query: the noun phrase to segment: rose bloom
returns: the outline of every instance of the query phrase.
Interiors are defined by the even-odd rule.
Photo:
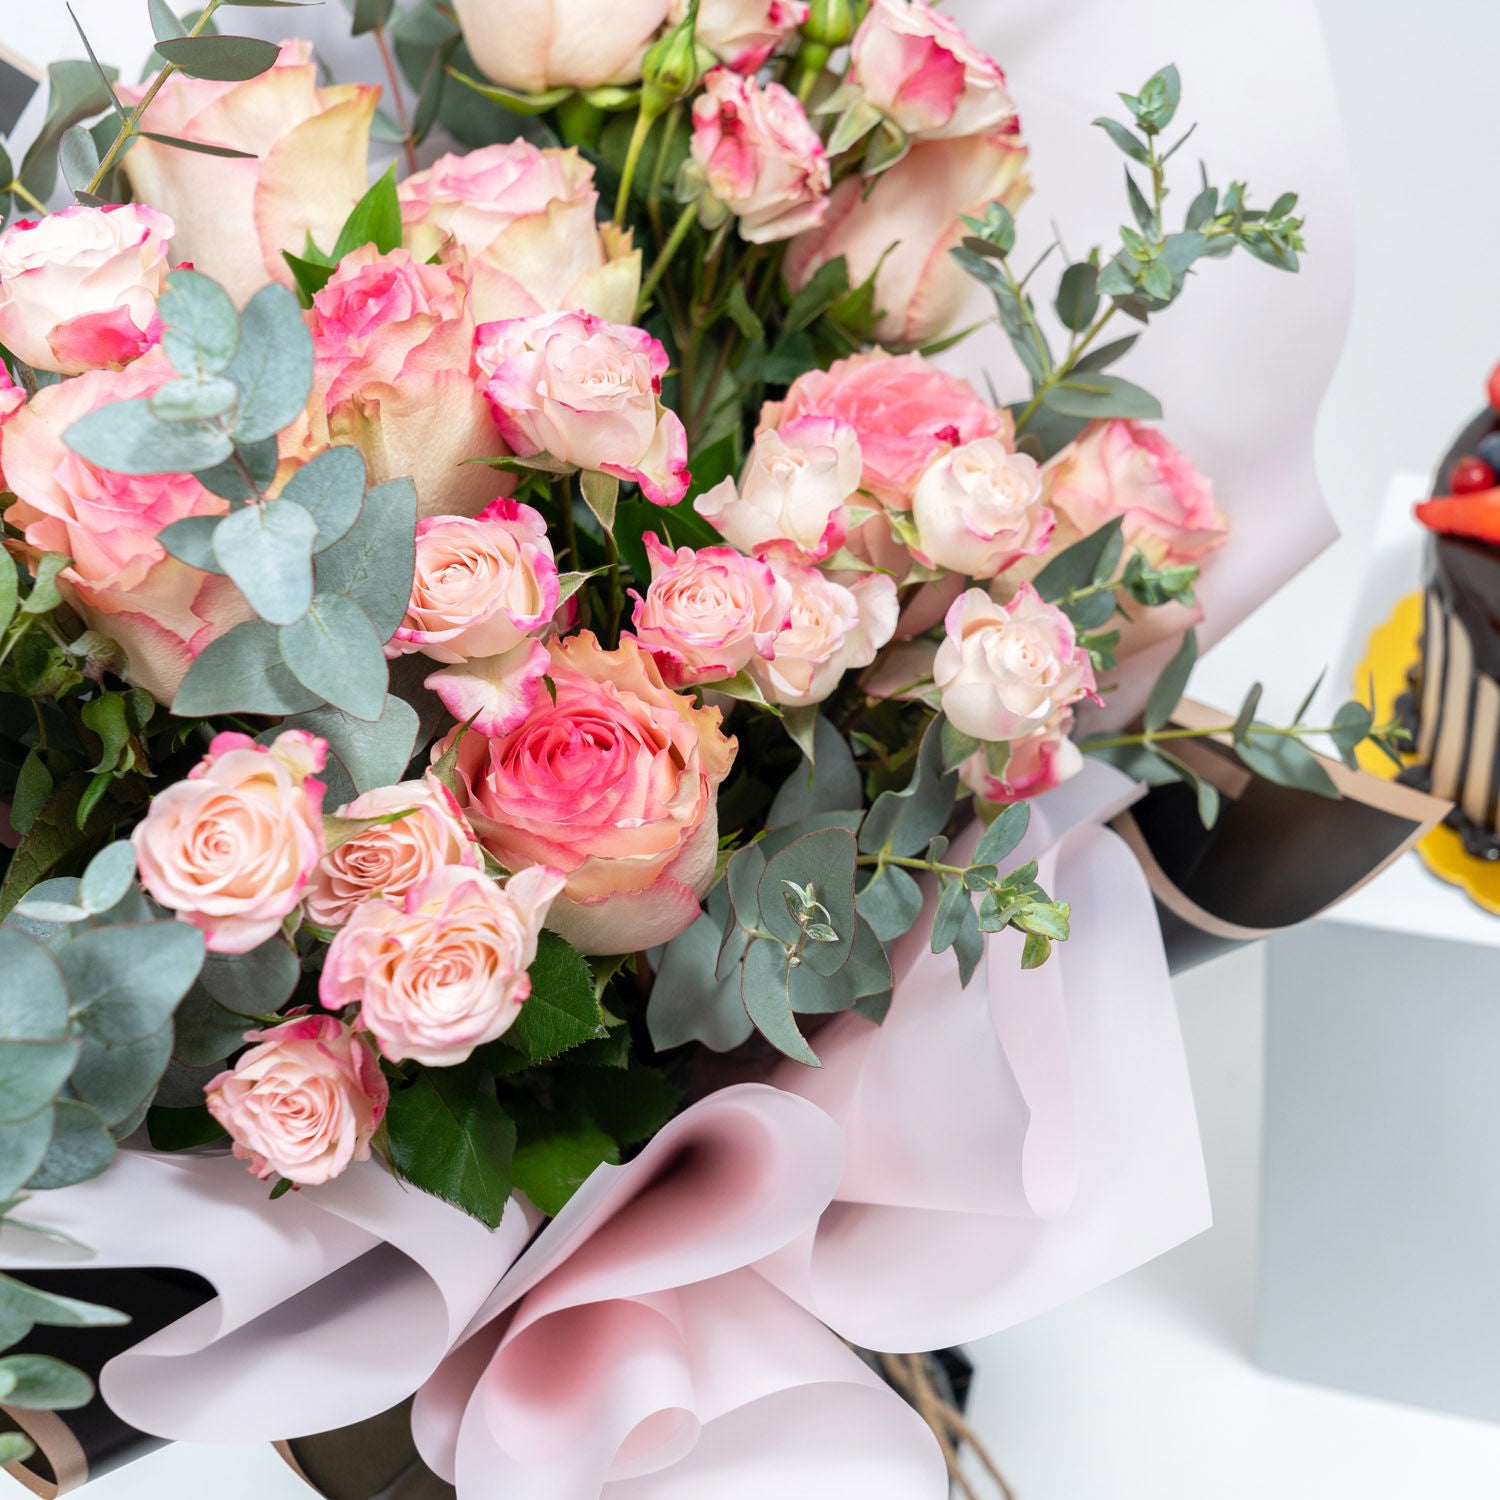
[[[809,561],[821,561],[842,546],[848,531],[849,505],[859,490],[863,465],[858,439],[852,426],[831,418],[811,415],[759,433],[738,484],[728,478],[695,501],[695,509],[736,547],[751,554],[781,543],[789,545]]]
[[[457,722],[469,725],[477,734],[494,737],[506,734],[525,720],[549,672],[550,659],[543,643],[535,637],[524,639],[505,653],[472,659],[440,669],[425,679],[423,685],[436,694]]]
[[[1116,517],[1124,517],[1122,535],[1127,551],[1140,551],[1157,567],[1195,562],[1227,540],[1228,521],[1215,503],[1212,486],[1189,459],[1153,427],[1137,421],[1116,419],[1093,424],[1048,463],[1052,503],[1061,514],[1070,540],[1089,534]]]
[[[35,368],[73,375],[92,368],[123,366],[146,351],[160,336],[157,302],[169,271],[168,244],[174,231],[171,219],[149,207],[135,204],[101,207],[74,205],[35,221],[20,220],[0,235],[0,342],[21,360]]]
[[[374,85],[319,86],[310,41],[286,42],[274,67],[244,82],[219,82],[172,73],[145,113],[142,127],[155,133],[252,153],[239,159],[210,156],[138,137],[121,160],[136,198],[164,211],[175,222],[174,254],[222,284],[239,306],[266,283],[295,284],[281,252],[302,253],[308,234],[325,249],[331,248],[346,218],[366,190],[370,127],[380,90]],[[126,106],[140,103],[147,85],[119,85],[116,91]]]
[[[998,201],[1014,213],[1031,193],[1025,169],[1027,150],[1013,133],[1001,132],[919,143],[895,166],[877,178],[868,199],[863,195],[867,184],[857,175],[846,179],[834,190],[822,225],[799,237],[788,251],[784,269],[789,286],[798,291],[828,262],[844,256],[853,286],[875,276],[875,300],[880,313],[873,335],[882,344],[905,346],[927,344],[947,332],[975,293],[975,282],[949,252],[969,233],[962,216],[981,216],[990,204]]]
[[[810,370],[796,380],[781,403],[768,403],[761,413],[760,430],[781,429],[803,417],[816,416],[837,420],[854,429],[862,459],[862,487],[881,503],[898,510],[909,510],[916,485],[923,472],[947,450],[982,437],[1011,437],[1011,418],[987,404],[968,381],[942,370],[917,354],[898,356],[872,351],[837,362],[827,370]]]
[[[361,905],[331,943],[320,979],[320,1002],[331,1011],[358,1004],[360,1026],[372,1034],[382,1054],[394,1063],[410,1059],[430,1067],[452,1067],[464,1061],[475,1048],[499,1038],[514,1024],[530,991],[529,967],[536,957],[538,936],[550,904],[565,883],[562,873],[536,865],[512,876],[503,888],[481,872],[450,866],[430,873],[399,900],[374,900]]]
[[[720,61],[739,74],[754,74],[808,18],[809,7],[805,0],[701,0],[694,38]],[[684,21],[689,8],[688,0],[672,0],[669,18],[673,25]]]
[[[184,517],[225,515],[229,503],[209,492],[190,474],[130,476],[95,467],[68,449],[62,436],[80,417],[111,402],[147,396],[176,376],[163,353],[153,351],[120,371],[93,371],[40,389],[5,422],[3,441],[4,479],[17,498],[5,513],[9,523],[23,533],[25,557],[32,563],[45,551],[73,558],[59,579],[70,603],[91,628],[116,641],[128,656],[128,680],[169,704],[193,659],[211,642],[251,614],[241,594],[225,576],[206,574],[170,556],[158,539],[159,530]]]
[[[370,819],[406,811],[399,821],[375,824],[325,852],[311,876],[305,896],[305,914],[310,921],[325,928],[340,928],[360,905],[381,896],[397,899],[438,869],[451,866],[479,869],[481,862],[478,847],[452,793],[430,774],[424,778],[366,792],[338,810],[339,818]]]
[[[541,149],[521,139],[440,157],[432,166],[398,183],[405,242],[419,262],[456,252],[466,255],[472,282],[472,310],[476,322],[487,322],[559,310],[581,309],[614,321],[627,322],[632,318],[641,280],[641,253],[631,247],[629,233],[594,223],[597,203],[593,167],[574,149]]]
[[[543,517],[532,507],[502,497],[474,518],[439,516],[417,522],[414,582],[406,616],[386,652],[395,655],[419,651],[437,661],[450,664],[506,653],[549,622],[559,605],[558,573]]]
[[[519,6],[503,0],[454,0],[454,8],[468,47],[481,71],[494,83],[519,92],[540,93],[560,86],[586,90],[602,85],[634,82],[639,78],[642,57],[667,15],[669,0],[527,0]]]
[[[459,801],[481,841],[511,871],[542,864],[565,872],[568,884],[549,912],[548,925],[584,953],[620,953],[663,944],[692,924],[714,875],[718,841],[717,790],[733,763],[736,743],[721,732],[721,714],[669,689],[650,655],[628,634],[614,651],[604,651],[590,632],[550,643],[552,692],[539,692],[525,721],[503,738],[464,734],[458,754]]]
[[[416,483],[420,515],[474,515],[494,497],[498,479],[493,471],[465,460],[501,455],[505,450],[486,403],[473,388],[470,357],[474,334],[466,275],[462,265],[428,265],[401,248],[382,256],[373,245],[364,245],[347,255],[314,298],[309,320],[316,351],[314,386],[304,422],[281,435],[282,456],[300,462],[332,443],[352,443],[364,452],[371,485],[407,475]]]
[[[586,313],[567,312],[481,325],[474,350],[481,392],[491,405],[501,436],[518,455],[548,454],[560,461],[638,483],[647,499],[662,505],[676,504],[686,492],[689,481],[686,432],[680,419],[661,405],[659,389],[670,362],[663,346],[642,329],[610,323]]]
[[[1083,754],[1069,737],[1073,724],[1072,711],[1065,711],[1057,721],[1010,745],[1010,755],[1000,776],[991,773],[984,749],[977,751],[959,766],[960,781],[980,799],[995,804],[1004,804],[1033,797],[1050,790],[1075,776],[1083,767]]]
[[[847,673],[868,666],[894,634],[899,610],[895,580],[883,574],[845,575],[847,583],[797,560],[794,554],[783,552],[767,554],[778,576],[791,587],[790,621],[773,642],[773,655],[752,663],[749,670],[769,702],[799,708],[826,700]]]
[[[866,100],[915,139],[936,139],[986,133],[1002,127],[1015,128],[1016,110],[1000,67],[971,43],[957,24],[922,0],[876,0],[851,43],[849,80],[862,90]]]
[[[283,731],[269,748],[240,733],[220,733],[186,779],[160,790],[132,837],[143,886],[156,901],[204,932],[209,952],[244,954],[277,934],[284,919],[299,907],[307,884],[326,849],[321,815],[325,786],[312,775],[325,765],[326,742],[301,731]]]
[[[1046,550],[1054,529],[1054,516],[1043,502],[1043,482],[1040,468],[1031,456],[1011,451],[997,438],[982,438],[940,456],[921,477],[914,492],[912,516],[920,537],[920,561],[976,578],[991,578],[1024,556],[1038,556]]]
[[[665,680],[674,687],[720,681],[737,676],[755,659],[769,654],[774,640],[789,621],[791,589],[767,564],[726,547],[682,548],[674,552],[648,531],[644,539],[652,570],[652,580],[645,596],[637,595],[633,618],[637,639],[655,658]]]
[[[1082,698],[1097,694],[1090,656],[1077,642],[1073,625],[1062,610],[1043,601],[1030,584],[1023,584],[1008,604],[995,603],[982,589],[968,589],[950,608],[945,623],[946,635],[934,659],[933,674],[946,715],[957,730],[987,743],[1014,742],[1039,732]]]
[[[821,223],[827,210],[832,174],[823,145],[796,97],[776,82],[763,85],[723,67],[710,71],[692,109],[691,159],[702,173],[709,195],[739,219],[739,232],[747,242],[766,243],[786,240]]]
[[[302,1014],[271,1027],[246,1033],[245,1039],[255,1044],[233,1066],[205,1085],[205,1105],[232,1138],[234,1155],[248,1161],[251,1173],[264,1180],[276,1175],[301,1186],[318,1186],[340,1175],[352,1163],[370,1158],[370,1143],[384,1116],[390,1093],[375,1052],[364,1038],[331,1015]]]

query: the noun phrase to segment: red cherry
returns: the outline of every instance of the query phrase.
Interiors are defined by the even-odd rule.
[[[1495,488],[1497,480],[1495,470],[1481,458],[1471,455],[1466,455],[1459,458],[1454,465],[1450,476],[1449,487],[1453,494],[1460,495]]]
[[[1500,413],[1500,363],[1496,364],[1489,375],[1487,389],[1489,406]]]

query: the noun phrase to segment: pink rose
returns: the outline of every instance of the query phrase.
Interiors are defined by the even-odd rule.
[[[241,594],[226,577],[204,573],[170,556],[157,537],[162,528],[182,518],[226,514],[229,505],[187,474],[129,476],[94,467],[65,446],[63,433],[84,415],[113,401],[145,397],[176,376],[163,354],[153,351],[120,371],[94,371],[43,388],[4,422],[3,453],[6,484],[18,496],[6,512],[8,522],[22,532],[29,561],[46,552],[63,553],[74,561],[59,577],[68,599],[90,627],[115,640],[129,656],[128,679],[168,704],[194,658],[211,642],[251,614]]]
[[[726,547],[668,549],[649,531],[644,539],[652,569],[652,581],[644,597],[637,594],[633,617],[637,639],[655,658],[666,682],[675,687],[727,680],[746,669],[754,659],[768,655],[777,636],[789,620],[791,589],[768,565]]]
[[[482,735],[493,737],[505,735],[525,720],[549,671],[550,661],[546,648],[538,638],[526,638],[504,653],[476,658],[442,668],[425,679],[423,684],[438,696],[454,719]]]
[[[1031,584],[1023,584],[1008,604],[997,604],[982,589],[968,589],[950,608],[945,622],[946,636],[935,657],[932,676],[941,692],[943,710],[956,729],[985,743],[1021,741],[1050,725],[1074,703],[1097,692],[1090,656],[1077,642],[1073,625],[1060,608],[1043,602]]]
[[[465,465],[467,459],[497,456],[505,451],[487,406],[472,385],[470,357],[474,334],[466,273],[461,265],[428,265],[401,248],[383,256],[371,244],[347,254],[314,301],[309,320],[317,351],[314,387],[303,429],[283,435],[283,457],[307,459],[331,443],[354,443],[364,453],[372,485],[409,475],[417,487],[420,515],[473,515],[495,497],[497,476],[482,465]]]
[[[396,632],[388,654],[421,653],[449,665],[505,653],[549,623],[559,604],[558,573],[543,517],[532,507],[507,499],[498,499],[473,519],[449,516],[428,517],[417,524],[414,582],[405,618]]]
[[[467,44],[480,69],[495,83],[520,92],[539,93],[559,86],[587,90],[606,84],[628,83],[639,79],[642,56],[666,17],[669,0],[527,0],[519,7],[499,0],[454,0],[454,8]]]
[[[702,0],[698,13],[695,35],[697,41],[729,68],[746,75],[755,74],[808,18],[809,7],[805,0]],[[690,0],[673,0],[668,18],[676,25],[686,18]]]
[[[801,236],[788,251],[784,269],[788,284],[799,290],[828,262],[844,256],[851,283],[857,286],[874,275],[878,319],[873,333],[880,343],[896,346],[923,345],[941,336],[956,320],[974,293],[976,283],[950,253],[968,232],[961,217],[981,215],[991,203],[1000,202],[1014,213],[1031,191],[1025,168],[1027,149],[1014,134],[1003,132],[919,143],[899,163],[877,179],[867,199],[864,180],[852,175],[836,187],[821,226]]]
[[[240,733],[218,733],[207,754],[184,780],[166,787],[154,797],[146,816],[132,834],[142,884],[154,899],[205,933],[209,952],[243,954],[276,935],[284,919],[296,910],[325,848],[322,820],[324,785],[311,774],[324,766],[326,743],[301,731],[284,731],[269,748]]]
[[[866,100],[912,137],[924,140],[986,133],[1002,127],[1016,128],[1016,110],[1000,67],[971,43],[957,24],[921,0],[876,0],[851,43],[849,81],[862,89]]]
[[[139,356],[159,338],[157,303],[169,270],[168,243],[174,231],[171,219],[144,205],[78,206],[67,207],[38,221],[20,220],[0,235],[0,343],[32,367],[71,375],[92,368],[123,366]]]
[[[138,137],[122,161],[136,198],[162,209],[176,225],[172,243],[177,256],[224,285],[239,306],[268,282],[294,285],[281,251],[302,252],[309,234],[325,249],[331,248],[346,218],[366,189],[370,125],[380,91],[374,84],[320,87],[309,41],[284,43],[278,62],[268,71],[245,82],[217,82],[173,73],[150,105],[141,124],[151,132],[252,153],[246,158],[217,158]],[[121,86],[116,91],[127,105],[138,104],[146,85]]]
[[[1010,451],[998,438],[982,438],[942,455],[924,473],[914,492],[912,514],[920,539],[920,561],[975,578],[991,578],[1024,556],[1043,554],[1054,531],[1054,516],[1044,503],[1041,469],[1031,456]]]
[[[629,233],[594,224],[598,196],[592,166],[574,149],[541,149],[521,139],[484,147],[463,155],[449,154],[398,184],[405,240],[419,261],[460,251],[467,257],[473,287],[472,310],[476,322],[486,322],[579,308],[615,321],[630,321],[641,281],[641,256],[631,248]]]
[[[751,663],[750,671],[769,702],[787,706],[804,706],[824,701],[836,689],[846,673],[867,667],[893,635],[899,611],[896,583],[888,576],[875,573],[860,575],[846,583],[797,560],[794,555],[781,552],[767,555],[778,577],[791,587],[790,621],[774,640],[771,657]]]
[[[1067,521],[1069,540],[1089,534],[1119,515],[1125,517],[1122,534],[1128,551],[1140,551],[1157,567],[1195,562],[1227,540],[1228,522],[1215,503],[1212,486],[1187,456],[1168,442],[1157,429],[1140,422],[1117,419],[1094,424],[1047,464],[1051,502]]]
[[[318,1186],[340,1175],[352,1163],[370,1158],[370,1143],[385,1114],[390,1092],[373,1048],[356,1032],[332,1016],[304,1013],[275,1026],[246,1033],[246,1040],[257,1044],[241,1055],[233,1068],[218,1075],[205,1088],[205,1105],[234,1141],[234,1155],[247,1161],[252,1174],[264,1180],[276,1175],[300,1186]]]
[[[512,876],[503,889],[482,873],[452,866],[436,870],[406,892],[403,901],[373,900],[361,905],[331,943],[320,980],[320,1001],[329,1010],[359,1005],[358,1024],[373,1035],[383,1055],[395,1063],[410,1059],[432,1067],[452,1067],[464,1061],[475,1048],[497,1039],[512,1026],[530,992],[529,968],[536,956],[538,935],[549,906],[565,882],[561,872],[536,865]]]
[[[821,561],[843,545],[847,533],[850,506],[861,484],[862,460],[858,439],[852,427],[831,417],[811,416],[791,420],[781,427],[764,429],[757,437],[738,486],[729,478],[696,500],[694,508],[736,547],[751,554],[781,543],[789,544],[808,561]]]
[[[6,420],[25,404],[26,396],[24,389],[16,385],[3,361],[0,361],[0,428]]]
[[[478,329],[475,355],[481,390],[491,405],[502,438],[519,455],[547,454],[563,462],[638,483],[647,499],[661,505],[673,505],[685,495],[689,481],[686,432],[680,419],[661,405],[659,389],[670,362],[663,346],[642,329],[610,323],[584,312],[564,312],[483,325]]]
[[[324,928],[340,928],[358,907],[381,896],[396,900],[437,870],[449,866],[479,869],[481,862],[477,844],[451,792],[429,774],[424,779],[376,789],[362,794],[338,810],[338,816],[353,819],[377,818],[404,811],[408,816],[358,832],[324,854],[310,877],[305,898],[306,918]]]
[[[917,354],[897,356],[871,351],[837,362],[827,370],[810,370],[796,380],[781,403],[768,403],[761,415],[760,429],[781,428],[807,415],[830,418],[848,425],[857,437],[863,465],[862,487],[880,502],[897,510],[908,510],[920,475],[948,449],[985,437],[1010,437],[1010,418],[984,402],[968,381],[942,370]]]
[[[617,649],[605,652],[588,632],[550,645],[552,692],[538,693],[523,724],[502,738],[465,734],[458,756],[459,801],[480,839],[501,864],[514,871],[541,864],[564,871],[568,883],[550,911],[548,925],[586,954],[632,951],[666,942],[697,920],[700,898],[713,880],[717,849],[717,789],[732,765],[737,743],[721,734],[721,714],[667,688],[654,661],[634,638],[624,635]]]
[[[827,210],[831,173],[824,146],[795,96],[778,83],[761,84],[725,68],[716,68],[704,80],[704,92],[694,100],[691,157],[712,200],[738,218],[741,237],[754,244],[787,240],[821,222]]]
[[[1083,755],[1069,736],[1073,726],[1073,715],[1069,709],[1056,720],[1026,738],[1009,743],[1009,756],[1000,775],[993,774],[985,750],[977,751],[959,766],[960,781],[978,797],[990,803],[1003,804],[1036,796],[1069,780],[1083,769]]]

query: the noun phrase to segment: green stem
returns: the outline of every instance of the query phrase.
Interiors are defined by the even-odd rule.
[[[1042,405],[1046,392],[1064,381],[1074,370],[1079,360],[1093,344],[1101,332],[1118,310],[1117,305],[1111,304],[1096,321],[1086,335],[1068,355],[1061,365],[1055,368],[1039,386],[1031,399],[1016,419],[1015,430],[1018,435],[1024,429]]]
[[[391,95],[403,135],[402,143],[409,173],[415,173],[418,169],[415,144],[412,138],[411,120],[401,88],[395,64],[383,26],[374,27],[374,36],[390,86]]]
[[[5,191],[10,193],[19,198],[30,207],[43,216],[48,215],[48,208],[18,180],[10,183]]]
[[[1137,746],[1149,746],[1156,742],[1206,738],[1233,733],[1236,724],[1230,723],[1206,728],[1147,731],[1137,735],[1124,735],[1086,740],[1080,743],[1079,749],[1086,753],[1099,750]],[[1330,735],[1336,732],[1334,727],[1319,727],[1293,726],[1282,728],[1256,724],[1253,731],[1257,736],[1270,735],[1300,739],[1321,735]]]
[[[13,632],[0,653],[0,666],[4,665],[15,646],[36,622],[40,616],[29,614],[23,616],[18,626]]]
[[[676,253],[680,249],[697,217],[697,203],[690,203],[684,208],[643,283],[636,306],[637,321],[650,305],[651,298]]]
[[[874,866],[880,868],[890,865],[948,876],[961,877],[968,873],[968,867],[960,867],[915,857],[900,857],[883,851],[875,854],[857,856],[857,864],[862,867]]]
[[[642,107],[632,132],[623,169],[612,222],[618,226],[625,227],[632,186],[644,146],[657,117]]]

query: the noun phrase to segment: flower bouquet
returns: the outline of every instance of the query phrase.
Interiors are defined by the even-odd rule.
[[[12,222],[0,237],[0,441],[9,565],[0,571],[0,707],[9,858],[0,889],[0,1260],[0,1395],[16,1426],[0,1456],[73,1483],[103,1457],[44,1413],[102,1409],[116,1426],[178,1439],[295,1439],[369,1420],[409,1399],[416,1452],[465,1498],[530,1496],[942,1495],[964,1428],[895,1360],[1003,1326],[1139,1262],[1207,1224],[1201,1164],[1151,893],[1131,850],[1103,825],[1150,785],[1187,789],[1168,820],[1214,826],[1227,765],[1304,798],[1339,795],[1315,741],[1344,759],[1397,733],[1351,702],[1324,725],[1264,723],[1255,690],[1236,716],[1176,716],[1197,653],[1198,575],[1233,539],[1210,482],[1159,426],[1160,404],[1119,370],[1212,261],[1241,254],[1292,273],[1304,248],[1297,202],[1182,170],[1179,72],[1163,67],[1095,124],[1125,169],[1119,242],[1019,261],[1016,219],[1032,190],[1023,114],[998,65],[925,0],[356,1],[351,30],[378,43],[385,84],[322,82],[308,44],[231,33],[243,0],[212,0],[187,18],[149,0],[156,54],[133,87],[94,57],[53,66],[46,126],[18,164],[0,156]],[[983,391],[939,362],[944,349],[998,326],[1025,384]],[[91,1381],[64,1360],[79,1329],[110,1344]],[[109,1267],[136,1323],[86,1291]]]

